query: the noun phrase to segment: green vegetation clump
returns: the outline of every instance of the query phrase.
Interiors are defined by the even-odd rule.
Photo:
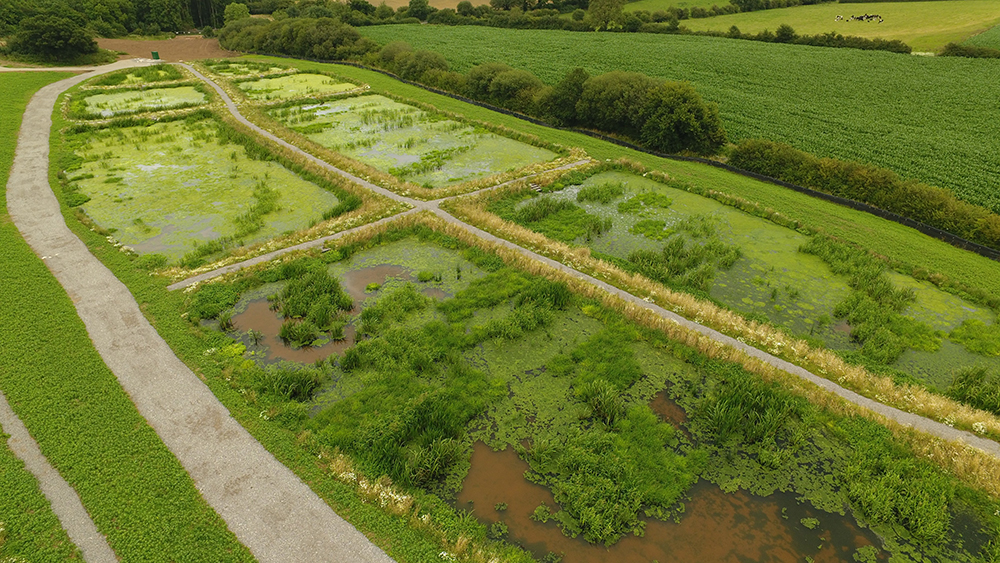
[[[321,338],[325,334],[342,334],[343,323],[341,317],[341,312],[350,310],[353,306],[353,299],[342,290],[338,281],[324,269],[318,269],[290,279],[281,292],[272,302],[272,306],[279,310],[285,319],[279,335],[282,339],[296,346],[308,345]]]
[[[610,218],[602,219],[587,212],[571,202],[547,197],[538,197],[529,200],[519,207],[513,208],[514,202],[508,202],[504,209],[496,211],[500,216],[554,239],[566,242],[572,242],[583,237],[588,240],[610,230],[613,222]]]
[[[624,214],[635,214],[643,217],[645,212],[660,209],[668,209],[672,203],[672,199],[664,194],[657,192],[648,191],[639,193],[618,205],[618,212]]]
[[[860,352],[864,358],[877,364],[886,365],[894,363],[907,348],[931,351],[936,351],[940,346],[942,334],[934,331],[926,325],[902,314],[915,298],[912,290],[895,289],[885,273],[887,265],[865,252],[823,236],[812,236],[800,251],[820,257],[829,264],[834,273],[847,276],[849,285],[852,290],[847,299],[837,305],[834,311],[836,317],[845,319],[851,326],[851,336],[863,345]]]
[[[625,188],[623,184],[619,183],[603,183],[605,184],[592,185],[581,188],[577,195],[577,202],[583,202],[594,201],[599,203],[606,204],[611,202],[623,196],[625,192]]]
[[[717,268],[728,269],[742,256],[740,247],[723,242],[717,233],[715,222],[710,217],[695,215],[678,222],[667,229],[665,221],[649,220],[638,221],[630,230],[634,233],[644,235],[655,240],[667,240],[660,251],[642,250],[633,251],[627,256],[626,267],[656,281],[673,286],[686,286],[707,292],[711,286]]]
[[[1000,374],[992,372],[983,366],[974,366],[958,370],[951,384],[946,391],[947,395],[957,400],[975,407],[1000,415]]]
[[[976,319],[968,319],[948,335],[951,340],[962,344],[968,351],[985,356],[1000,356],[1000,324],[995,323],[990,325]]]

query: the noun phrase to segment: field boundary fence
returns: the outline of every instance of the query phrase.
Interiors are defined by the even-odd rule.
[[[287,55],[259,53],[275,57],[349,66],[382,74],[409,85],[522,120],[530,123],[548,128],[579,133],[626,148],[669,160],[701,163],[754,179],[787,188],[813,197],[874,215],[911,228],[961,249],[972,252],[995,261],[1000,261],[1000,251],[968,240],[952,233],[892,212],[858,201],[830,194],[736,167],[719,161],[698,157],[683,156],[658,152],[612,136],[586,129],[558,127],[536,118],[447,91],[403,78],[388,71],[359,63],[344,61],[332,61],[316,59],[304,59]]]

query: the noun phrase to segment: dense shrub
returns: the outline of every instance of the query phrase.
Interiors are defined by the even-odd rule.
[[[1000,50],[986,47],[981,47],[969,45],[961,45],[952,42],[947,44],[938,56],[956,56],[972,58],[1000,58]]]
[[[903,180],[894,172],[875,166],[827,158],[818,158],[784,144],[763,140],[747,140],[740,143],[732,150],[729,161],[733,166],[838,196],[866,203],[930,225],[983,245],[1000,249],[1000,216],[980,207],[958,200],[950,191],[909,180]]]
[[[288,18],[271,21],[253,18],[233,21],[219,32],[220,45],[227,49],[248,52],[283,54],[306,58],[317,58],[327,60],[340,60],[360,57],[376,49],[377,45],[369,39],[361,37],[353,27],[331,18]]]
[[[39,15],[24,19],[9,42],[8,49],[12,52],[25,55],[42,57],[49,60],[70,60],[78,56],[97,52],[98,48],[92,34],[69,17],[53,15]]]

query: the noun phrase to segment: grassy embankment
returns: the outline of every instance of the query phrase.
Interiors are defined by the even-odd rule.
[[[199,494],[189,476],[140,415],[93,347],[68,295],[22,238],[7,216],[5,205],[0,216],[0,260],[5,265],[0,272],[0,322],[11,329],[0,332],[3,353],[0,385],[14,409],[38,443],[43,454],[78,493],[84,505],[116,554],[124,560],[158,561],[208,559],[220,561],[247,561],[253,559]],[[42,74],[4,75],[10,106],[24,105],[28,97],[13,86],[20,80],[28,88],[36,88],[46,81]],[[3,113],[17,119],[4,122],[3,187],[11,162],[21,111]],[[18,496],[3,494],[2,498],[16,501]]]
[[[48,501],[38,488],[37,482],[6,444],[9,436],[0,432],[0,488],[4,492],[0,497],[0,557],[35,557],[47,560],[63,560],[79,556],[78,551],[69,539],[49,505]],[[0,117],[0,137],[6,141],[0,145],[0,186],[6,186],[16,145],[14,141],[20,126],[22,112],[31,96],[42,86],[72,75],[68,73],[24,73],[4,75],[0,81],[3,85],[2,103],[6,110]],[[0,209],[0,234],[5,242],[10,236],[17,237],[16,229],[9,224],[4,207]],[[0,368],[6,371],[9,358],[0,355]]]
[[[790,25],[798,34],[810,35],[834,32],[842,35],[901,40],[918,52],[938,52],[949,42],[960,42],[983,29],[1000,23],[1000,5],[990,0],[953,0],[946,2],[935,1],[919,2],[893,2],[850,4],[828,3],[685,20],[682,25],[694,31],[728,31],[731,26],[737,26],[741,32],[755,34],[767,29],[773,32],[782,24]],[[626,5],[626,11],[663,9],[664,0],[644,0]],[[882,15],[883,22],[848,21],[851,15],[867,14]],[[835,20],[838,15],[844,18],[839,21]]]
[[[1000,210],[1000,197],[993,188],[1000,180],[1000,153],[991,149],[1000,141],[1000,120],[983,120],[982,115],[996,115],[995,99],[1000,95],[1000,64],[997,60],[921,57],[845,49],[832,49],[691,36],[522,30],[427,26],[375,26],[359,28],[360,33],[381,43],[402,39],[417,48],[441,52],[456,71],[465,72],[475,64],[498,61],[532,72],[548,84],[558,83],[573,67],[582,67],[593,75],[615,70],[634,71],[671,80],[689,80],[707,100],[717,102],[730,140],[762,138],[785,143],[815,155],[863,162],[891,169],[903,176],[954,191],[957,197],[996,211]]]

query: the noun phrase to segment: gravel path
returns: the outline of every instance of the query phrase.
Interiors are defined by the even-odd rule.
[[[67,227],[48,181],[49,134],[54,103],[61,92],[87,78],[93,73],[67,79],[43,88],[32,98],[25,113],[7,192],[8,212],[29,245],[44,261],[72,299],[95,346],[138,409],[191,476],[204,498],[220,515],[234,534],[261,561],[369,563],[393,561],[338,515],[289,469],[280,463],[235,420],[202,381],[181,362],[145,318],[128,290]],[[104,72],[138,64],[126,60],[98,70]]]
[[[4,394],[0,391],[0,428],[10,436],[6,444],[14,454],[24,462],[26,469],[34,475],[38,482],[40,489],[49,502],[61,525],[75,545],[79,548],[85,561],[89,563],[116,563],[118,559],[107,543],[105,537],[99,533],[93,521],[83,506],[76,492],[49,463],[26,428],[11,408]]]
[[[355,177],[328,164],[267,132],[244,118],[229,96],[217,84],[188,66],[184,65],[217,91],[234,117],[261,135],[273,140],[318,164],[366,187],[393,199],[411,205],[417,209],[428,209],[449,223],[460,226],[474,233],[481,238],[501,244],[535,260],[542,262],[651,311],[666,319],[673,320],[686,327],[708,336],[721,343],[737,348],[782,370],[811,382],[853,403],[885,416],[902,424],[947,440],[963,442],[980,449],[1000,459],[1000,444],[969,432],[960,430],[932,420],[888,406],[853,392],[802,368],[705,326],[686,319],[653,303],[649,303],[623,290],[578,271],[559,262],[543,256],[463,222],[438,207],[441,200],[427,202],[404,197]],[[209,272],[191,280],[201,281],[242,268],[242,263],[232,265],[214,272]],[[169,286],[173,289],[188,286],[188,279]],[[564,168],[575,166],[581,163],[574,163]]]

